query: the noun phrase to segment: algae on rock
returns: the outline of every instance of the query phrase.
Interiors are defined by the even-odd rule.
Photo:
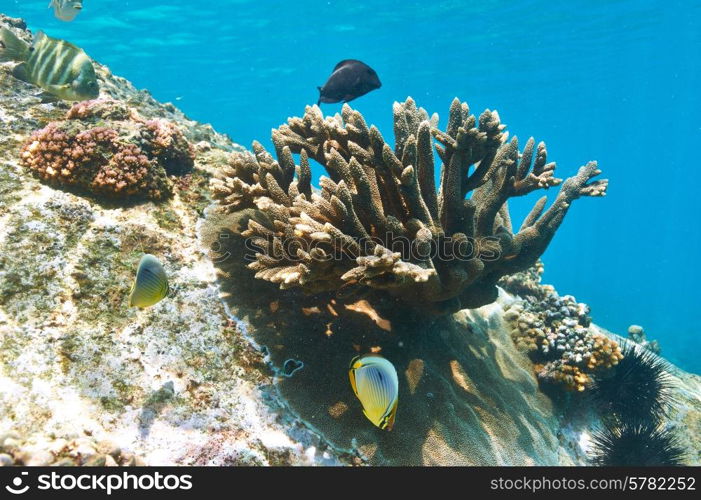
[[[70,121],[89,121],[88,113],[105,113],[104,120],[117,122],[137,111],[145,123],[173,122],[195,148],[193,170],[171,183],[172,196],[160,203],[110,204],[98,197],[83,197],[42,183],[19,163],[20,149],[32,132],[65,117],[71,107],[64,102],[42,103],[38,88],[12,77],[12,63],[0,64],[0,464],[50,465],[300,464],[347,463],[319,437],[303,429],[265,389],[271,380],[262,355],[254,350],[220,302],[213,267],[200,248],[195,229],[205,206],[212,202],[207,188],[211,174],[230,151],[242,149],[210,127],[191,121],[172,105],[163,105],[96,62],[102,100],[76,105]],[[174,294],[152,308],[142,311],[127,307],[128,292],[138,261],[145,250],[162,257]],[[180,165],[176,151],[170,148],[167,125],[148,142],[160,148],[156,155]],[[0,15],[0,27],[8,27],[25,41],[32,39],[22,22]]]

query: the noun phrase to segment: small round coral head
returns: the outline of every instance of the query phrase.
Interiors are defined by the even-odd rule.
[[[384,430],[391,430],[394,424],[398,403],[398,378],[396,370],[392,363],[381,356],[373,354],[356,357],[351,361],[349,375],[351,386],[356,396],[361,403],[365,416],[377,427]]]
[[[142,258],[137,269],[136,278],[131,290],[129,298],[129,307],[134,307],[145,308],[154,305],[162,300],[168,294],[169,288],[167,277],[164,269],[159,260],[154,256],[150,254],[145,254]]]

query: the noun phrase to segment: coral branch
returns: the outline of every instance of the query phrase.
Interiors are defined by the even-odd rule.
[[[278,284],[284,288],[299,287],[308,292],[334,291],[351,284],[384,291],[432,311],[451,311],[461,307],[477,307],[495,299],[497,279],[532,266],[546,248],[574,198],[605,195],[607,182],[590,180],[600,173],[594,162],[582,167],[577,175],[565,181],[554,203],[547,210],[545,197],[538,201],[518,233],[513,234],[507,199],[563,183],[554,176],[555,163],[548,163],[545,145],[530,138],[521,154],[516,137],[509,141],[496,111],[486,110],[477,120],[466,104],[454,99],[445,131],[438,129],[438,115],[430,116],[410,98],[393,106],[395,145],[390,147],[376,128],[368,126],[360,113],[345,105],[340,115],[324,118],[318,106],[307,107],[302,118],[293,118],[272,133],[277,160],[258,143],[253,143],[253,153],[234,153],[230,163],[212,182],[213,193],[225,211],[255,208],[266,214],[265,223],[251,221],[244,235],[257,243],[256,261],[250,265],[258,277]],[[311,189],[310,158],[324,166],[329,176],[320,178],[318,194]],[[433,146],[442,162],[440,190],[436,192]],[[299,154],[299,165],[294,164],[293,154]]]

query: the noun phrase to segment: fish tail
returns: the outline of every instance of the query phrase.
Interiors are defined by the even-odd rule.
[[[317,102],[317,106],[320,106],[321,102],[322,87],[318,86],[317,88],[319,92],[319,97]]]
[[[2,28],[0,31],[0,62],[13,61],[26,61],[29,56],[29,45],[20,39],[7,28]]]

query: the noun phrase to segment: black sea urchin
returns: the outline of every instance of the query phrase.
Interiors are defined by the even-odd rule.
[[[590,395],[592,402],[604,418],[631,425],[656,425],[666,413],[672,401],[671,378],[667,372],[667,363],[661,358],[647,350],[641,349],[628,344],[623,350],[623,358],[613,370],[610,376],[600,378],[594,381]]]
[[[590,456],[591,464],[599,466],[667,466],[682,465],[684,451],[678,443],[671,431],[666,429],[661,429],[654,425],[613,425],[603,429],[592,437],[593,446]]]

